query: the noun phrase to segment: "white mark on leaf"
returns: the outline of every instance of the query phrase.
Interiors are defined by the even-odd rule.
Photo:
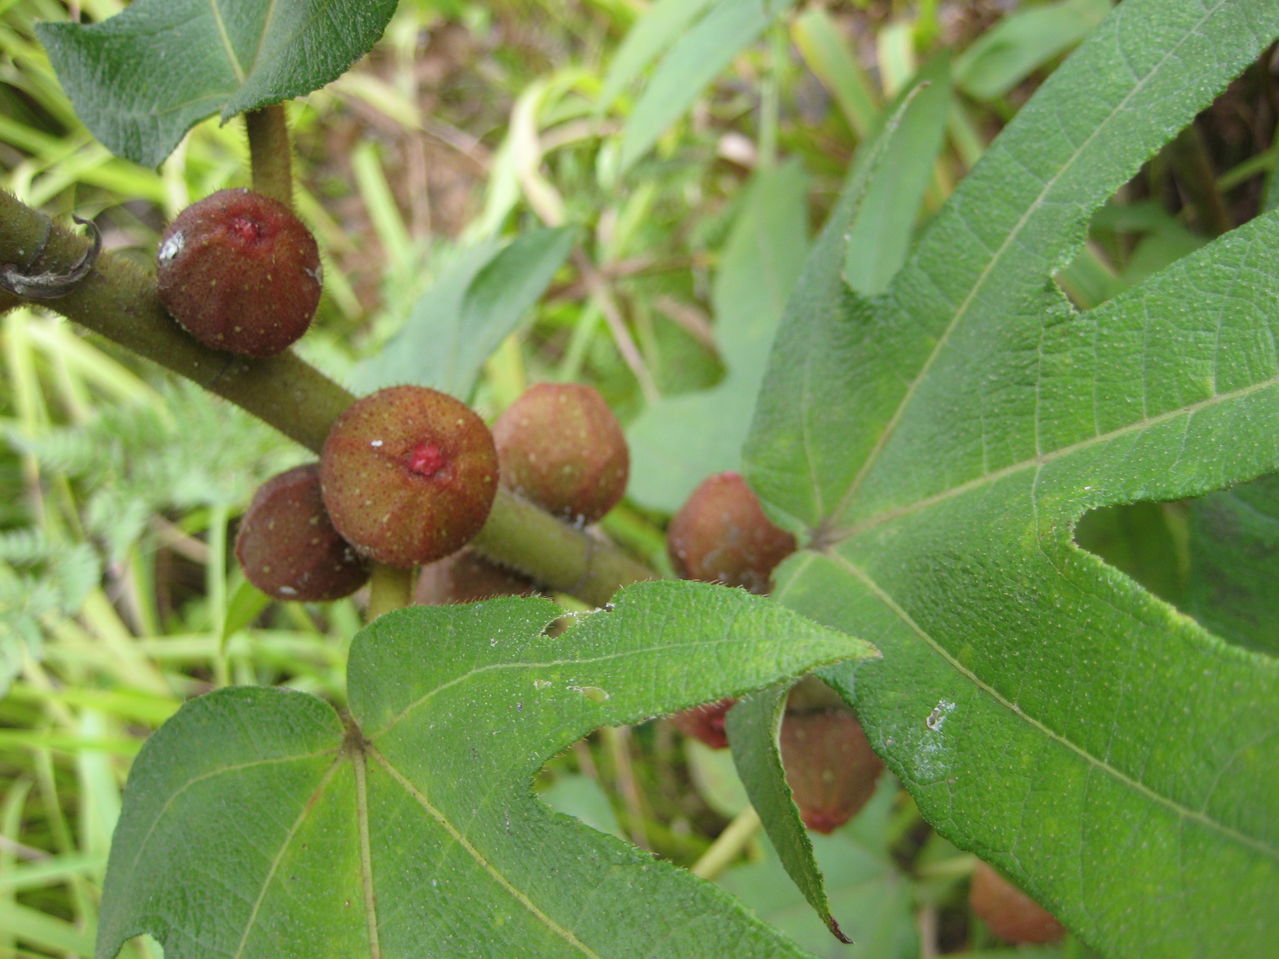
[[[926,719],[925,724],[929,730],[936,731],[940,729],[946,718],[955,708],[955,703],[942,698],[932,710]]]

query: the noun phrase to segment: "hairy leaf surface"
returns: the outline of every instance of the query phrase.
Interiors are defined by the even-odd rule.
[[[385,615],[359,633],[352,647],[349,669],[350,717],[305,694],[261,688],[225,688],[188,704],[147,743],[133,768],[109,863],[97,955],[109,959],[130,936],[149,931],[173,956],[354,957],[474,956],[607,957],[801,956],[805,955],[710,884],[552,811],[531,796],[530,781],[548,758],[600,725],[630,723],[720,696],[743,693],[824,663],[873,652],[866,644],[818,626],[769,601],[703,583],[644,583],[619,592],[615,608],[586,615],[559,637],[542,634],[560,609],[543,599],[506,599],[465,607],[414,607]]]
[[[147,166],[156,166],[168,156],[193,124],[216,112],[225,121],[242,112],[308,93],[339,77],[379,39],[396,6],[395,0],[292,0],[136,0],[123,12],[97,24],[43,23],[36,30],[83,124],[112,152]]]
[[[1261,955],[1279,935],[1279,815],[1279,663],[1227,644],[1072,543],[1072,529],[1084,511],[1106,505],[1195,495],[1279,468],[1278,217],[1265,214],[1090,312],[1073,310],[1051,279],[1080,249],[1088,216],[1279,34],[1279,7],[1259,0],[1129,0],[1049,79],[952,197],[884,296],[864,300],[825,274],[801,290],[779,337],[748,447],[749,476],[778,516],[807,533],[809,549],[783,566],[776,595],[790,606],[877,643],[884,659],[827,670],[857,709],[867,733],[940,832],[1008,872],[1086,940],[1113,956]]]

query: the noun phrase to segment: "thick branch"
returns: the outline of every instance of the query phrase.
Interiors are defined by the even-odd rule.
[[[154,276],[122,257],[104,251],[84,281],[64,297],[39,303],[230,400],[318,454],[335,419],[355,397],[289,351],[268,359],[251,359],[205,348],[178,326],[166,312],[156,296]],[[492,513],[473,545],[489,558],[523,572],[554,589],[575,595],[588,602],[602,605],[621,584],[655,577],[650,570],[629,558],[613,544],[600,541],[504,491],[499,491]],[[46,218],[0,190],[0,263],[23,263],[45,234]],[[88,239],[55,222],[43,257],[51,266],[73,264],[86,253]]]
[[[251,359],[205,348],[179,327],[164,309],[155,293],[155,277],[123,257],[104,251],[84,281],[64,297],[39,303],[234,402],[310,449],[319,450],[335,417],[354,400],[351,395],[290,352],[266,359]],[[23,251],[32,249],[44,234],[46,218],[6,193],[0,191],[0,262],[21,262]],[[55,222],[43,257],[51,264],[73,264],[88,248],[88,239]]]

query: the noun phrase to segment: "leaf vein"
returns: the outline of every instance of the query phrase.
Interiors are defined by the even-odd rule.
[[[1183,820],[1192,820],[1264,855],[1279,861],[1279,850],[1210,817],[1200,811],[1188,808],[1170,797],[1165,796],[1098,757],[1023,710],[954,657],[941,643],[925,630],[873,579],[861,568],[840,554],[831,554],[831,559],[842,566],[868,589],[912,632],[958,673],[996,703],[1049,738],[1074,753],[1091,766],[1144,796],[1151,801],[1172,811]]]
[[[840,497],[831,519],[837,518],[847,509],[884,450],[939,357],[947,348],[954,333],[968,314],[979,294],[991,277],[1004,252],[1020,241],[1021,235],[1044,204],[1052,189],[1072,172],[1089,146],[1110,129],[1110,125],[1125,112],[1127,106],[1164,67],[1196,31],[1191,29],[1124,95],[1105,119],[1085,138],[1044,183],[1043,188],[1018,219],[972,283],[966,295],[956,307],[929,354],[907,386],[897,406],[847,489]],[[1201,18],[1198,28],[1215,11],[1215,7]],[[1011,160],[1019,159],[1010,153]]]
[[[284,856],[296,834],[317,804],[320,798],[332,779],[343,757],[338,754],[327,769],[311,795],[303,806],[272,860],[253,904],[239,943],[233,955],[233,959],[237,959],[244,954],[250,933],[256,922],[263,901]],[[373,959],[377,959],[376,951]]]
[[[238,81],[244,83],[246,76],[231,43],[225,22],[223,18],[219,0],[210,0],[210,4],[217,30],[228,60]]]
[[[1242,399],[1253,394],[1279,386],[1279,375],[1238,389],[1217,395],[1130,423],[1105,433],[1099,434],[1035,457],[1029,458],[959,484],[906,505],[885,510],[832,535],[830,542],[834,544],[860,535],[870,530],[1006,478],[1028,469],[1041,467],[1101,444],[1172,421],[1180,417],[1186,417],[1186,429],[1193,415],[1225,402]]]
[[[410,713],[423,705],[440,693],[452,687],[484,673],[501,670],[543,669],[564,666],[585,666],[630,657],[642,657],[674,649],[687,648],[687,642],[675,642],[639,649],[631,649],[590,657],[546,661],[494,663],[469,670],[433,688],[408,704],[377,731],[368,733],[370,739],[385,735]],[[730,637],[718,640],[707,640],[698,644],[699,649],[707,649],[719,645],[743,645],[743,639]],[[767,638],[761,638],[761,642],[768,642]]]
[[[356,787],[356,811],[360,848],[361,881],[363,889],[367,932],[369,938],[371,959],[380,959],[381,954],[377,915],[377,905],[373,879],[371,845],[369,829],[369,812],[367,786],[367,753],[362,750],[352,756]]]
[[[132,874],[152,835],[166,815],[173,804],[182,794],[199,783],[229,773],[237,772],[253,767],[312,759],[329,754],[332,750],[327,749],[313,753],[259,760],[224,766],[188,780],[170,795],[155,816],[148,831],[137,844],[134,858],[127,872]]]
[[[583,954],[594,959],[604,958],[575,936],[572,931],[559,924],[536,905],[532,899],[509,880],[465,837],[416,785],[405,777],[372,745],[366,748],[393,780],[403,788],[450,836],[489,875],[522,906],[549,929]]]

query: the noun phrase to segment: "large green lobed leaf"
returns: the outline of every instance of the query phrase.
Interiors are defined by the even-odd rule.
[[[748,447],[749,475],[778,517],[809,532],[809,549],[784,566],[776,595],[786,604],[878,644],[884,659],[826,670],[855,705],[870,737],[940,832],[1009,872],[1086,940],[1110,956],[1261,956],[1279,937],[1279,663],[1221,640],[1073,543],[1073,525],[1090,508],[1195,495],[1279,469],[1278,216],[1264,215],[1091,312],[1074,311],[1050,279],[1080,248],[1089,216],[1279,33],[1279,7],[1267,0],[1127,0],[1043,87],[957,191],[884,296],[863,300],[837,282],[839,222],[826,230],[779,337]]]
[[[543,634],[560,609],[543,599],[506,599],[465,607],[413,607],[380,617],[354,639],[349,668],[350,716],[341,717],[322,701],[297,692],[252,688],[225,688],[188,704],[147,743],[132,770],[112,847],[97,947],[98,959],[111,959],[129,937],[148,931],[171,956],[302,957],[534,956],[539,957],[800,957],[806,955],[709,883],[550,810],[531,795],[531,780],[548,758],[600,725],[628,723],[793,676],[815,665],[873,652],[866,644],[818,626],[769,601],[704,583],[643,583],[619,592],[615,606],[584,616],[561,636]]]
[[[83,124],[113,152],[143,165],[156,166],[168,156],[193,124],[216,112],[225,121],[240,113],[308,93],[338,77],[377,42],[395,9],[394,0],[164,0],[136,0],[125,11],[98,24],[41,23],[36,30]]]

